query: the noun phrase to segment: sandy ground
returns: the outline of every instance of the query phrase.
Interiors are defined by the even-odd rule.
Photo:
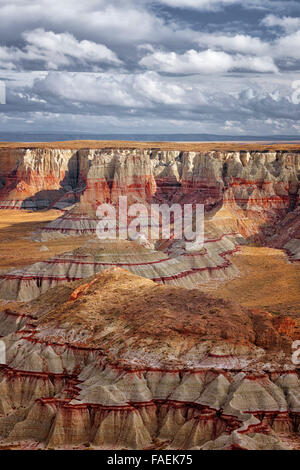
[[[243,306],[253,308],[264,309],[275,314],[279,314],[300,315],[300,263],[291,263],[284,252],[276,249],[261,247],[242,247],[240,252],[236,254],[231,258],[234,263],[239,269],[240,273],[239,277],[224,283],[213,282],[206,286],[201,286],[201,289],[212,292],[217,296],[229,298],[238,302]]]
[[[47,223],[55,219],[61,215],[60,211],[53,210],[37,212],[12,210],[0,210],[0,271],[5,271],[12,268],[17,268],[40,261],[43,261],[57,254],[72,250],[81,246],[84,242],[88,240],[88,237],[69,237],[65,239],[60,239],[39,243],[33,241],[29,239],[30,235],[42,227]],[[41,246],[46,246],[49,251],[40,251]]]
[[[122,141],[93,141],[89,140],[83,141],[76,141],[51,142],[33,143],[0,142],[0,148],[52,148],[65,149],[104,148],[118,149],[122,148],[133,149],[153,149],[162,150],[197,151],[205,152],[206,151],[237,151],[241,150],[258,151],[277,150],[300,151],[300,143],[294,142],[289,143],[283,142],[274,143],[270,142],[210,142],[144,142]]]
[[[201,285],[200,288],[217,296],[236,301],[245,307],[265,309],[272,313],[279,314],[300,315],[300,263],[291,263],[283,251],[275,249],[262,247],[242,247],[240,252],[231,258],[240,271],[239,277],[224,283],[212,281],[207,285]],[[0,210],[0,270],[4,271],[42,261],[56,255],[82,246],[91,237],[69,237],[65,239],[57,239],[39,243],[28,239],[32,233],[36,231],[50,221],[62,214],[55,210],[38,212],[22,211]],[[40,251],[41,246],[46,246],[49,251]]]

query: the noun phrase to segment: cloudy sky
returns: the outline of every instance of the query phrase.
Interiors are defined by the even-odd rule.
[[[300,0],[86,0],[79,2],[68,0],[0,0],[0,98],[3,102],[3,82],[6,86],[6,104],[0,104],[0,131],[21,131],[25,132],[58,131],[105,133],[206,133],[235,135],[300,134]]]

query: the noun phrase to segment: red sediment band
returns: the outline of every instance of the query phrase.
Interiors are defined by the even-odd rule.
[[[193,417],[198,420],[210,421],[214,421],[217,419],[222,419],[222,410],[211,408],[205,405],[198,404],[193,402],[178,402],[171,400],[158,400],[154,399],[149,402],[128,402],[123,405],[104,405],[97,403],[79,403],[73,404],[69,403],[75,398],[68,398],[63,399],[53,398],[40,398],[35,400],[43,405],[48,404],[53,404],[64,408],[62,409],[71,411],[76,410],[87,410],[94,409],[92,410],[120,412],[129,411],[135,412],[140,409],[151,408],[156,408],[162,406],[175,409],[185,409],[189,408],[200,413]],[[230,422],[232,426],[237,429],[241,426],[242,422],[233,416],[226,416],[225,420]]]
[[[227,355],[221,355],[209,353],[207,357],[209,358],[226,359],[230,359],[234,358],[234,356],[229,354]]]
[[[151,278],[152,281],[157,282],[163,282],[186,277],[197,272],[219,270],[231,266],[232,264],[226,257],[239,251],[240,247],[236,247],[235,249],[219,253],[218,256],[226,260],[222,265],[216,266],[211,266],[199,268],[192,268],[186,271],[166,277],[155,278]],[[157,260],[152,262],[136,263],[101,263],[85,262],[67,259],[56,259],[45,261],[48,264],[69,264],[82,265],[105,266],[119,267],[120,266],[140,266],[153,265],[166,262],[175,258],[167,258],[162,260]],[[70,282],[83,279],[82,277],[70,276],[39,276],[38,274],[34,275],[20,275],[7,273],[0,275],[0,279],[13,280],[19,280],[23,282],[29,281],[46,280],[51,281]],[[202,252],[194,255],[190,254],[187,256],[203,256]]]
[[[72,375],[65,373],[43,372],[28,371],[19,369],[16,369],[7,365],[0,365],[0,372],[1,372],[8,376],[13,378],[20,377],[27,377],[39,379],[47,379],[51,378],[60,379],[72,380],[79,384],[80,383],[82,383],[78,380],[76,375]]]
[[[122,365],[112,364],[108,366],[113,370],[125,372],[129,374],[139,374],[153,372],[167,374],[207,374],[209,371],[216,375],[221,374],[228,378],[230,378],[227,371],[225,371],[221,368],[214,367],[208,368],[195,368],[191,369],[182,367],[181,368],[153,367],[139,367],[126,364]],[[106,358],[109,351],[104,351],[103,348],[90,347],[85,345],[75,344],[71,344],[68,342],[62,343],[40,339],[33,337],[38,332],[35,330],[29,332],[30,336],[23,336],[25,330],[20,330],[14,333],[20,335],[22,340],[35,344],[40,344],[46,347],[50,346],[56,348],[68,349],[74,351],[84,352],[88,353],[92,352],[99,354],[99,360]],[[226,355],[222,356],[217,355],[218,359],[225,358],[232,358],[235,357]],[[99,367],[103,367],[104,364],[99,364]]]
[[[224,269],[232,265],[231,261],[226,260],[222,265],[216,266],[212,266],[200,268],[192,268],[186,271],[184,271],[178,274],[166,277],[154,278],[151,279],[155,282],[160,282],[165,283],[166,281],[170,281],[183,278],[197,273],[198,272],[208,271],[209,272]],[[239,251],[239,247],[234,249],[218,255],[223,258],[226,256],[235,253]]]
[[[246,380],[246,379],[250,381],[264,380],[264,379],[268,378],[268,375],[266,374],[260,374],[254,375],[256,374],[250,375],[251,374],[247,375],[246,375],[244,379]]]
[[[2,275],[1,274],[0,279],[13,280],[19,280],[23,282],[40,280],[47,281],[45,280],[51,281],[70,282],[84,279],[81,277],[72,276],[70,277],[48,276],[31,275],[27,276],[16,275],[10,274]],[[155,282],[162,282],[174,280],[178,279],[183,278],[196,273],[196,272],[211,271],[223,269],[232,265],[232,263],[227,260],[226,262],[218,266],[198,268],[192,268],[189,270],[170,276],[155,278],[149,279]],[[236,249],[225,252],[218,255],[221,257],[232,254],[239,251],[237,247]],[[110,264],[108,265],[114,267],[123,266],[131,266],[128,264],[125,265],[116,263],[114,264]],[[142,266],[142,263],[137,266]]]
[[[181,402],[170,400],[153,400],[149,402],[129,402],[123,405],[104,405],[97,403],[71,403],[71,398],[60,399],[54,398],[41,398],[35,401],[43,405],[52,404],[59,407],[66,412],[70,412],[77,411],[86,412],[91,410],[103,412],[135,412],[141,409],[149,409],[163,406],[169,409],[178,409],[185,410],[190,409],[197,413],[191,417],[198,421],[210,422],[222,421],[226,424],[226,428],[225,432],[230,434],[235,429],[239,434],[243,435],[251,433],[262,433],[267,435],[273,432],[268,425],[260,423],[255,424],[251,424],[244,429],[239,429],[243,426],[243,422],[234,415],[223,415],[223,410],[213,408],[193,402]],[[284,413],[266,412],[276,420],[279,415]],[[291,421],[288,413],[287,413],[279,419]],[[248,412],[252,415],[260,414],[260,412]]]
[[[26,334],[30,335],[34,333],[34,330],[32,329],[27,328],[25,329],[24,327],[24,329],[16,331],[15,333],[18,334]]]
[[[11,316],[19,318],[27,318],[31,320],[35,320],[38,318],[29,314],[21,313],[14,312],[8,309],[3,310],[5,311],[0,311],[0,314],[4,314],[8,316]]]
[[[252,410],[248,411],[244,411],[244,413],[249,414],[254,414],[263,415],[266,417],[278,417],[285,418],[289,416],[290,412],[289,410],[282,411],[280,410]],[[300,416],[300,413],[294,412]]]
[[[42,405],[46,405],[48,404],[55,405],[62,405],[67,403],[71,401],[73,399],[71,398],[60,399],[58,398],[54,398],[48,397],[50,398],[39,398],[34,402],[39,403]]]
[[[282,420],[289,420],[290,418],[290,413],[292,413],[288,410],[284,411],[278,410],[271,410],[273,411],[267,410],[251,410],[249,411],[243,411],[243,413],[252,415],[256,417],[261,420],[261,419],[266,418]],[[294,415],[299,416],[300,416],[300,412],[293,412]]]
[[[41,344],[47,347],[50,346],[58,347],[63,348],[67,348],[71,350],[81,351],[86,352],[96,352],[103,351],[103,349],[99,348],[94,348],[86,346],[73,344],[67,343],[69,342],[64,343],[60,343],[34,338],[33,335],[36,334],[36,330],[31,331],[30,329],[29,332],[32,335],[29,337],[25,337],[25,336],[21,338],[31,343],[37,344]],[[15,333],[16,334],[22,335],[24,332],[24,330],[20,330]]]
[[[138,375],[151,372],[165,374],[178,374],[201,375],[205,375],[208,373],[212,373],[217,376],[221,374],[229,380],[230,380],[230,374],[229,372],[218,367],[207,367],[190,369],[186,367],[177,368],[157,367],[138,367],[137,365],[133,366],[128,364],[123,364],[119,365],[115,364],[109,364],[109,368],[116,371],[125,372],[128,374],[134,374]],[[99,368],[104,370],[108,364],[104,362],[109,351],[105,351],[101,348],[96,348],[67,343],[59,343],[35,338],[36,331],[32,331],[30,336],[21,336],[21,339],[30,343],[39,344],[43,345],[46,347],[50,346],[55,348],[59,348],[86,353],[98,353],[99,364]],[[216,356],[220,359],[225,358],[234,358],[234,356],[225,356]],[[22,335],[23,331],[21,330],[16,332],[16,334]],[[231,369],[238,371],[241,369]],[[243,357],[239,356],[237,357],[240,359]],[[282,370],[277,372],[281,374]]]
[[[69,264],[82,265],[105,266],[137,266],[152,265],[166,262],[175,259],[171,257],[166,258],[153,261],[135,263],[124,263],[102,262],[97,262],[79,261],[67,259],[56,258],[44,261],[44,263],[51,264]],[[204,244],[211,243],[216,243],[223,240],[223,238],[231,236],[236,236],[239,234],[236,232],[227,234],[223,234],[220,238],[216,239],[211,239],[204,241]],[[203,256],[207,253],[184,253],[179,256],[192,257],[198,258],[197,257]],[[76,258],[84,258],[89,257],[89,255],[81,255]],[[219,255],[220,257],[222,254],[226,254],[229,252],[226,252]]]
[[[91,265],[96,267],[101,266],[143,266],[152,265],[164,263],[175,259],[171,257],[153,261],[136,263],[124,263],[120,262],[116,263],[112,262],[93,262],[79,261],[67,259],[53,259],[45,261],[44,263],[51,264],[63,264],[86,265]],[[195,258],[203,256],[208,253],[199,253],[195,254],[184,254],[180,256],[193,257]]]
[[[53,259],[45,261],[45,263],[50,264],[64,264],[85,265],[91,265],[96,267],[101,266],[141,266],[157,264],[162,263],[168,261],[169,261],[173,258],[164,258],[166,259],[162,259],[154,261],[149,262],[133,263],[124,263],[102,262],[93,262],[79,261],[67,259]]]
[[[255,433],[260,433],[268,435],[272,433],[272,429],[268,426],[260,424],[262,423],[256,423],[258,424],[253,424],[248,426],[247,429],[243,430],[238,430],[238,433],[244,435],[242,434]]]
[[[13,280],[19,280],[23,282],[35,280],[34,281],[40,280],[59,281],[66,282],[70,282],[83,279],[82,277],[74,277],[76,276],[68,277],[48,276],[42,276],[36,275],[24,276],[18,275],[9,274],[5,275],[0,275],[0,279]]]
[[[165,368],[143,367],[136,369],[129,368],[129,366],[117,365],[111,364],[113,365],[109,365],[109,368],[118,371],[126,372],[126,374],[134,374],[139,375],[143,373],[147,373],[151,372],[167,374],[178,374],[201,375],[205,375],[208,373],[212,373],[217,376],[221,374],[226,378],[230,378],[230,374],[222,369],[214,368],[202,368],[197,369],[197,368],[192,369],[184,368],[175,368],[171,369]]]
[[[251,198],[253,197],[245,198],[230,198],[226,199],[226,202],[234,202],[243,204],[247,204],[255,202],[256,203],[263,203],[266,207],[268,202],[272,203],[273,204],[275,203],[279,205],[280,204],[286,203],[288,204],[290,200],[289,197],[283,198],[275,196],[271,196],[273,197],[263,197]]]

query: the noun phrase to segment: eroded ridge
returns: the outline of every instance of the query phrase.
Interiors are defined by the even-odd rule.
[[[57,284],[91,276],[110,265],[123,266],[135,273],[156,281],[189,287],[214,279],[231,278],[237,272],[229,257],[236,251],[239,244],[252,242],[269,244],[286,250],[293,262],[299,260],[299,182],[300,152],[274,151],[190,152],[143,149],[99,149],[63,150],[42,148],[38,149],[0,149],[0,155],[8,161],[6,173],[2,176],[4,185],[0,192],[0,199],[15,198],[16,191],[28,202],[17,207],[25,207],[41,197],[44,202],[43,207],[49,206],[47,196],[47,181],[53,182],[48,189],[54,197],[49,207],[61,207],[61,190],[66,203],[65,194],[73,194],[67,211],[60,217],[46,225],[39,236],[41,241],[46,241],[54,237],[87,234],[94,237],[97,224],[96,209],[100,203],[109,202],[117,207],[120,196],[127,195],[129,202],[180,204],[204,203],[206,210],[206,229],[204,250],[190,255],[185,252],[183,241],[171,240],[158,244],[148,239],[147,246],[135,247],[128,245],[127,254],[123,244],[111,246],[99,244],[98,249],[93,246],[86,247],[80,255],[77,251],[1,275],[0,291],[3,298],[29,300]],[[23,181],[31,187],[32,197],[22,190]]]
[[[82,281],[51,290],[30,304],[23,304],[23,314],[14,312],[14,304],[8,304],[1,314],[2,339],[7,346],[7,364],[1,368],[1,404],[0,433],[3,445],[42,448],[76,447],[91,446],[97,448],[173,448],[178,449],[205,448],[263,448],[280,449],[289,448],[287,436],[291,439],[298,432],[300,387],[298,372],[289,359],[290,347],[294,337],[293,329],[287,330],[278,327],[277,319],[263,312],[254,312],[231,302],[213,298],[196,289],[188,291],[182,288],[162,286],[118,268],[112,268],[84,283]]]
[[[262,244],[284,249],[288,257],[281,253],[280,263],[289,263],[289,272],[295,286],[298,271],[293,271],[294,262],[299,260],[299,188],[300,154],[298,150],[276,149],[177,150],[119,147],[42,146],[21,148],[1,148],[0,208],[58,209],[62,215],[31,235],[31,243],[36,243],[44,251],[51,244],[51,255],[40,257],[43,261],[0,274],[0,297],[7,300],[0,306],[0,331],[2,350],[0,374],[0,440],[2,448],[117,448],[140,449],[148,448],[203,449],[282,449],[299,447],[299,368],[293,360],[293,342],[300,339],[300,324],[295,305],[295,287],[287,309],[277,298],[273,308],[268,311],[264,293],[260,291],[255,303],[253,291],[249,299],[222,287],[232,278],[240,286],[245,286],[244,275],[253,275],[253,263],[248,266],[242,255],[237,262],[234,257],[242,245],[251,245],[251,253],[255,256],[255,246]],[[153,203],[205,204],[205,237],[203,249],[187,252],[184,240],[98,240],[95,236],[97,222],[96,209],[104,201],[118,207],[118,197],[127,195],[129,203],[141,202],[148,207]],[[57,251],[56,243],[71,247],[65,252]],[[224,297],[214,295],[216,285]],[[280,280],[275,285],[281,290],[285,287]],[[243,306],[226,298],[237,298]]]

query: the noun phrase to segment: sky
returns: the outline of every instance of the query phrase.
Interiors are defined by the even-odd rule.
[[[79,2],[68,0],[0,0],[0,104],[0,132],[50,132],[131,133],[188,133],[230,135],[300,135],[300,0],[86,0]]]

